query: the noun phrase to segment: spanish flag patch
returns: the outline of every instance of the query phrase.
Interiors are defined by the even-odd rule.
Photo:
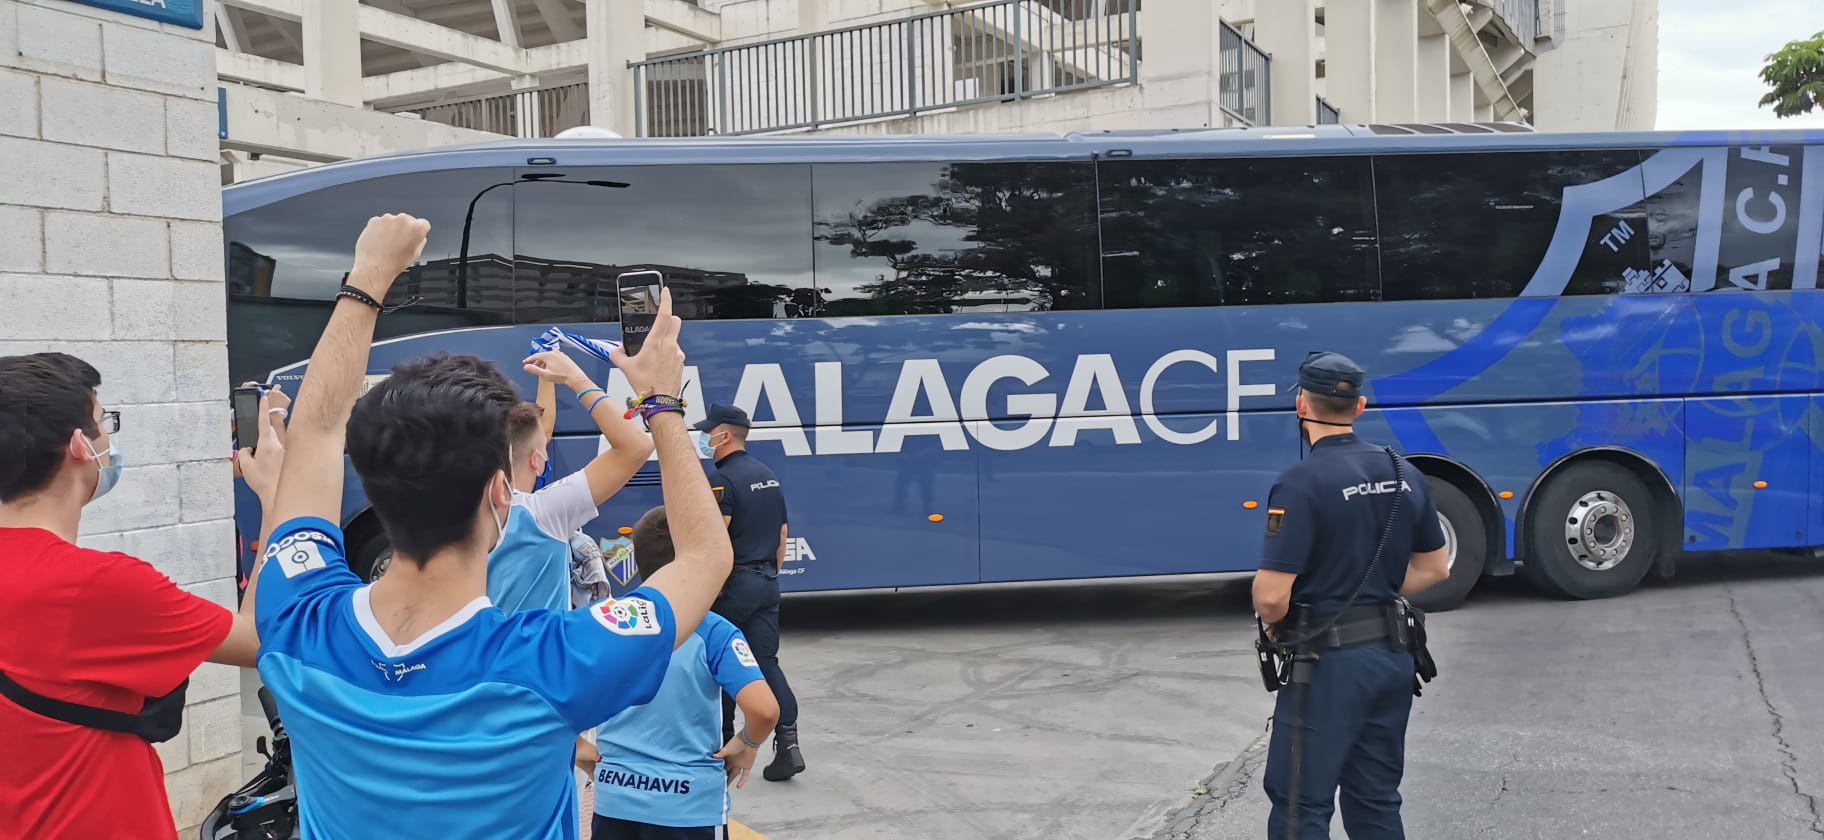
[[[1266,535],[1276,535],[1280,530],[1285,512],[1283,508],[1271,507],[1267,510],[1266,525]]]

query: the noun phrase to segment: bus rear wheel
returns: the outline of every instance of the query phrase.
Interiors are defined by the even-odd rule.
[[[1487,563],[1487,535],[1484,521],[1471,499],[1458,487],[1440,478],[1430,478],[1430,487],[1444,535],[1448,561],[1449,576],[1439,583],[1408,596],[1409,601],[1423,611],[1435,612],[1453,609],[1461,605],[1482,575]]]
[[[1547,482],[1530,506],[1527,536],[1529,555],[1518,571],[1533,586],[1548,595],[1573,599],[1609,598],[1632,591],[1651,569],[1660,549],[1652,492],[1631,470],[1606,460],[1571,464]]]

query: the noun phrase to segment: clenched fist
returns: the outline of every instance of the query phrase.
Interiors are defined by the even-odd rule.
[[[428,221],[405,214],[388,214],[371,218],[356,242],[354,268],[348,283],[378,300],[384,300],[394,280],[417,260],[426,245],[430,225]]]

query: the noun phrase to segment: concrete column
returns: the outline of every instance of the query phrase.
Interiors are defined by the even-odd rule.
[[[1417,101],[1417,119],[1426,122],[1441,122],[1449,119],[1452,89],[1451,64],[1452,49],[1445,35],[1439,34],[1420,37],[1417,43],[1418,72],[1417,77],[1418,96]]]
[[[535,93],[528,92],[521,96],[516,111],[517,118],[516,131],[518,137],[527,138],[548,136],[541,128],[542,117],[539,99]],[[538,87],[540,82],[537,76],[527,75],[513,78],[509,83],[514,92],[529,91]]]
[[[1449,120],[1454,121],[1475,121],[1475,88],[1473,75],[1466,70],[1464,72],[1454,74],[1449,77]]]
[[[586,44],[590,93],[590,120],[592,125],[607,128],[628,137],[638,134],[635,107],[635,75],[628,62],[644,60],[644,10],[642,0],[586,0]]]
[[[1216,4],[1210,0],[1161,0],[1147,6],[1139,16],[1139,38],[1145,45],[1146,59],[1138,66],[1147,106],[1195,108],[1204,114],[1203,126],[1224,125],[1218,103],[1217,73],[1219,65],[1220,21]]]
[[[90,549],[130,553],[194,595],[233,610],[237,605],[233,482],[224,435],[229,389],[213,15],[199,31],[80,4],[0,1],[0,159],[7,165],[0,186],[0,357],[58,350],[84,360],[100,372],[99,401],[127,418],[120,440],[129,460],[117,490],[82,509],[78,543]],[[193,838],[205,813],[243,781],[237,668],[204,663],[189,676],[182,732],[157,746],[170,812],[138,814],[147,835],[171,832]]]
[[[358,0],[316,0],[305,5],[302,19],[303,49],[307,96],[340,104],[358,106],[364,104],[358,8]]]
[[[1315,122],[1315,74],[1314,53],[1316,34],[1314,0],[1276,0],[1258,5],[1255,26],[1255,39],[1259,46],[1271,54],[1271,112],[1273,125],[1307,125]]]
[[[1366,123],[1377,121],[1376,95],[1377,7],[1382,0],[1329,0],[1326,4],[1325,47],[1326,57],[1326,98],[1341,112],[1343,119],[1351,123]]]
[[[1376,67],[1375,92],[1377,120],[1383,122],[1412,122],[1418,119],[1418,29],[1420,9],[1417,0],[1371,0],[1377,8],[1374,24],[1376,33],[1374,54]]]

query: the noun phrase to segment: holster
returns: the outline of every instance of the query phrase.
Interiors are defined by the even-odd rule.
[[[1410,641],[1409,647],[1414,659],[1415,674],[1413,692],[1415,697],[1422,696],[1423,685],[1434,679],[1438,674],[1438,669],[1435,661],[1428,648],[1428,639],[1423,612],[1403,599],[1400,602],[1404,614]]]

